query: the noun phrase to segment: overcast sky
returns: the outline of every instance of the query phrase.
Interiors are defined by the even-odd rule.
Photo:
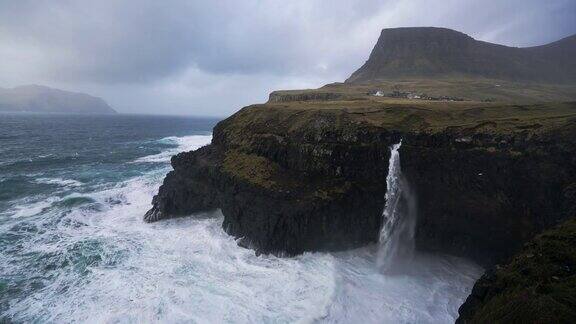
[[[265,101],[272,90],[318,87],[330,82],[342,81],[366,60],[383,27],[434,26],[452,28],[466,33],[477,39],[514,46],[527,46],[543,44],[576,33],[576,0],[570,0],[314,0],[241,0],[196,1],[146,0],[132,1],[110,0],[87,1],[45,0],[0,0],[0,87],[11,87],[23,84],[40,84],[72,91],[86,92],[103,98],[119,112],[136,113],[226,116],[246,105]]]

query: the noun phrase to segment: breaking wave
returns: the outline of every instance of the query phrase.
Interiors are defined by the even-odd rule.
[[[172,156],[180,152],[187,151],[195,150],[201,147],[210,143],[212,136],[210,135],[190,135],[192,136],[178,137],[173,136],[164,138],[157,142],[169,144],[177,144],[178,147],[171,149],[166,150],[160,153],[139,158],[133,162],[140,163],[156,163],[169,162]]]
[[[75,180],[71,179],[55,178],[38,178],[34,180],[37,183],[52,184],[62,186],[68,186],[73,187],[82,186],[82,182]]]

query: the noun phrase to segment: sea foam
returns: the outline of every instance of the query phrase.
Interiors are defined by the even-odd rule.
[[[464,300],[480,272],[479,268],[463,260],[444,257],[420,256],[416,258],[414,271],[392,276],[383,274],[373,261],[376,254],[376,246],[339,253],[308,253],[292,258],[280,258],[272,256],[256,256],[252,250],[242,248],[222,230],[223,215],[219,212],[147,224],[142,219],[165,174],[170,168],[166,158],[162,157],[163,165],[143,175],[91,193],[86,204],[81,206],[65,206],[66,210],[52,209],[9,230],[18,235],[29,235],[30,239],[22,246],[25,253],[15,254],[0,250],[0,257],[8,262],[0,266],[0,270],[8,276],[22,276],[27,284],[41,287],[26,295],[14,298],[5,314],[17,321],[111,323],[163,322],[236,323],[270,322],[391,323],[443,323],[453,321],[459,304]],[[210,136],[163,139],[179,143],[177,148],[168,150],[172,153],[193,149],[209,143]],[[36,258],[33,268],[26,262],[32,255]],[[144,160],[162,160],[157,154]]]
[[[136,159],[133,163],[156,163],[169,162],[171,157],[176,154],[180,152],[190,151],[195,150],[210,143],[212,136],[210,135],[190,135],[192,136],[178,137],[171,136],[162,139],[158,142],[169,144],[176,144],[178,147],[170,149],[164,151],[157,154],[151,155]]]

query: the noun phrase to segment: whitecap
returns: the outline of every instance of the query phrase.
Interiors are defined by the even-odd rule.
[[[33,180],[35,181],[33,182],[47,184],[52,184],[67,187],[76,187],[81,186],[84,184],[82,182],[75,180],[71,179],[55,178],[37,178]]]
[[[36,202],[28,202],[26,201],[22,202],[13,208],[11,212],[9,213],[12,218],[30,217],[41,213],[48,208],[55,202],[58,201],[58,197],[52,197]]]
[[[168,137],[158,140],[158,142],[177,145],[176,147],[162,152],[157,154],[146,156],[137,159],[132,163],[159,163],[166,162],[170,161],[171,157],[176,154],[182,152],[195,150],[203,146],[210,144],[212,139],[212,135],[190,135],[192,136],[176,137]]]
[[[87,267],[85,275],[81,275],[72,267],[60,269],[56,280],[46,283],[45,287],[12,304],[7,314],[23,321],[37,319],[49,322],[208,322],[237,322],[242,323],[274,321],[287,322],[310,321],[325,314],[334,292],[334,258],[331,254],[314,253],[286,259],[271,256],[257,257],[253,251],[238,247],[235,240],[222,230],[223,215],[219,212],[208,217],[178,219],[152,224],[143,223],[142,217],[162,178],[155,175],[130,180],[108,189],[91,194],[90,198],[104,205],[102,210],[95,211],[78,209],[67,215],[53,228],[44,227],[45,232],[36,237],[33,243],[25,247],[27,252],[53,255],[65,255],[78,246],[87,246],[93,249],[82,253],[82,257],[90,259],[93,252],[102,260]],[[123,200],[123,204],[105,205],[110,199]],[[80,223],[85,226],[66,226]]]

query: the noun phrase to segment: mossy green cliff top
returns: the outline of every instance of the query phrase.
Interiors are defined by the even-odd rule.
[[[461,316],[458,322],[463,323],[571,323],[576,317],[576,219],[573,218],[560,225],[539,235],[533,240],[525,245],[524,249],[514,257],[511,262],[503,266],[497,266],[493,271],[486,274],[476,283],[473,293],[460,310]]]

